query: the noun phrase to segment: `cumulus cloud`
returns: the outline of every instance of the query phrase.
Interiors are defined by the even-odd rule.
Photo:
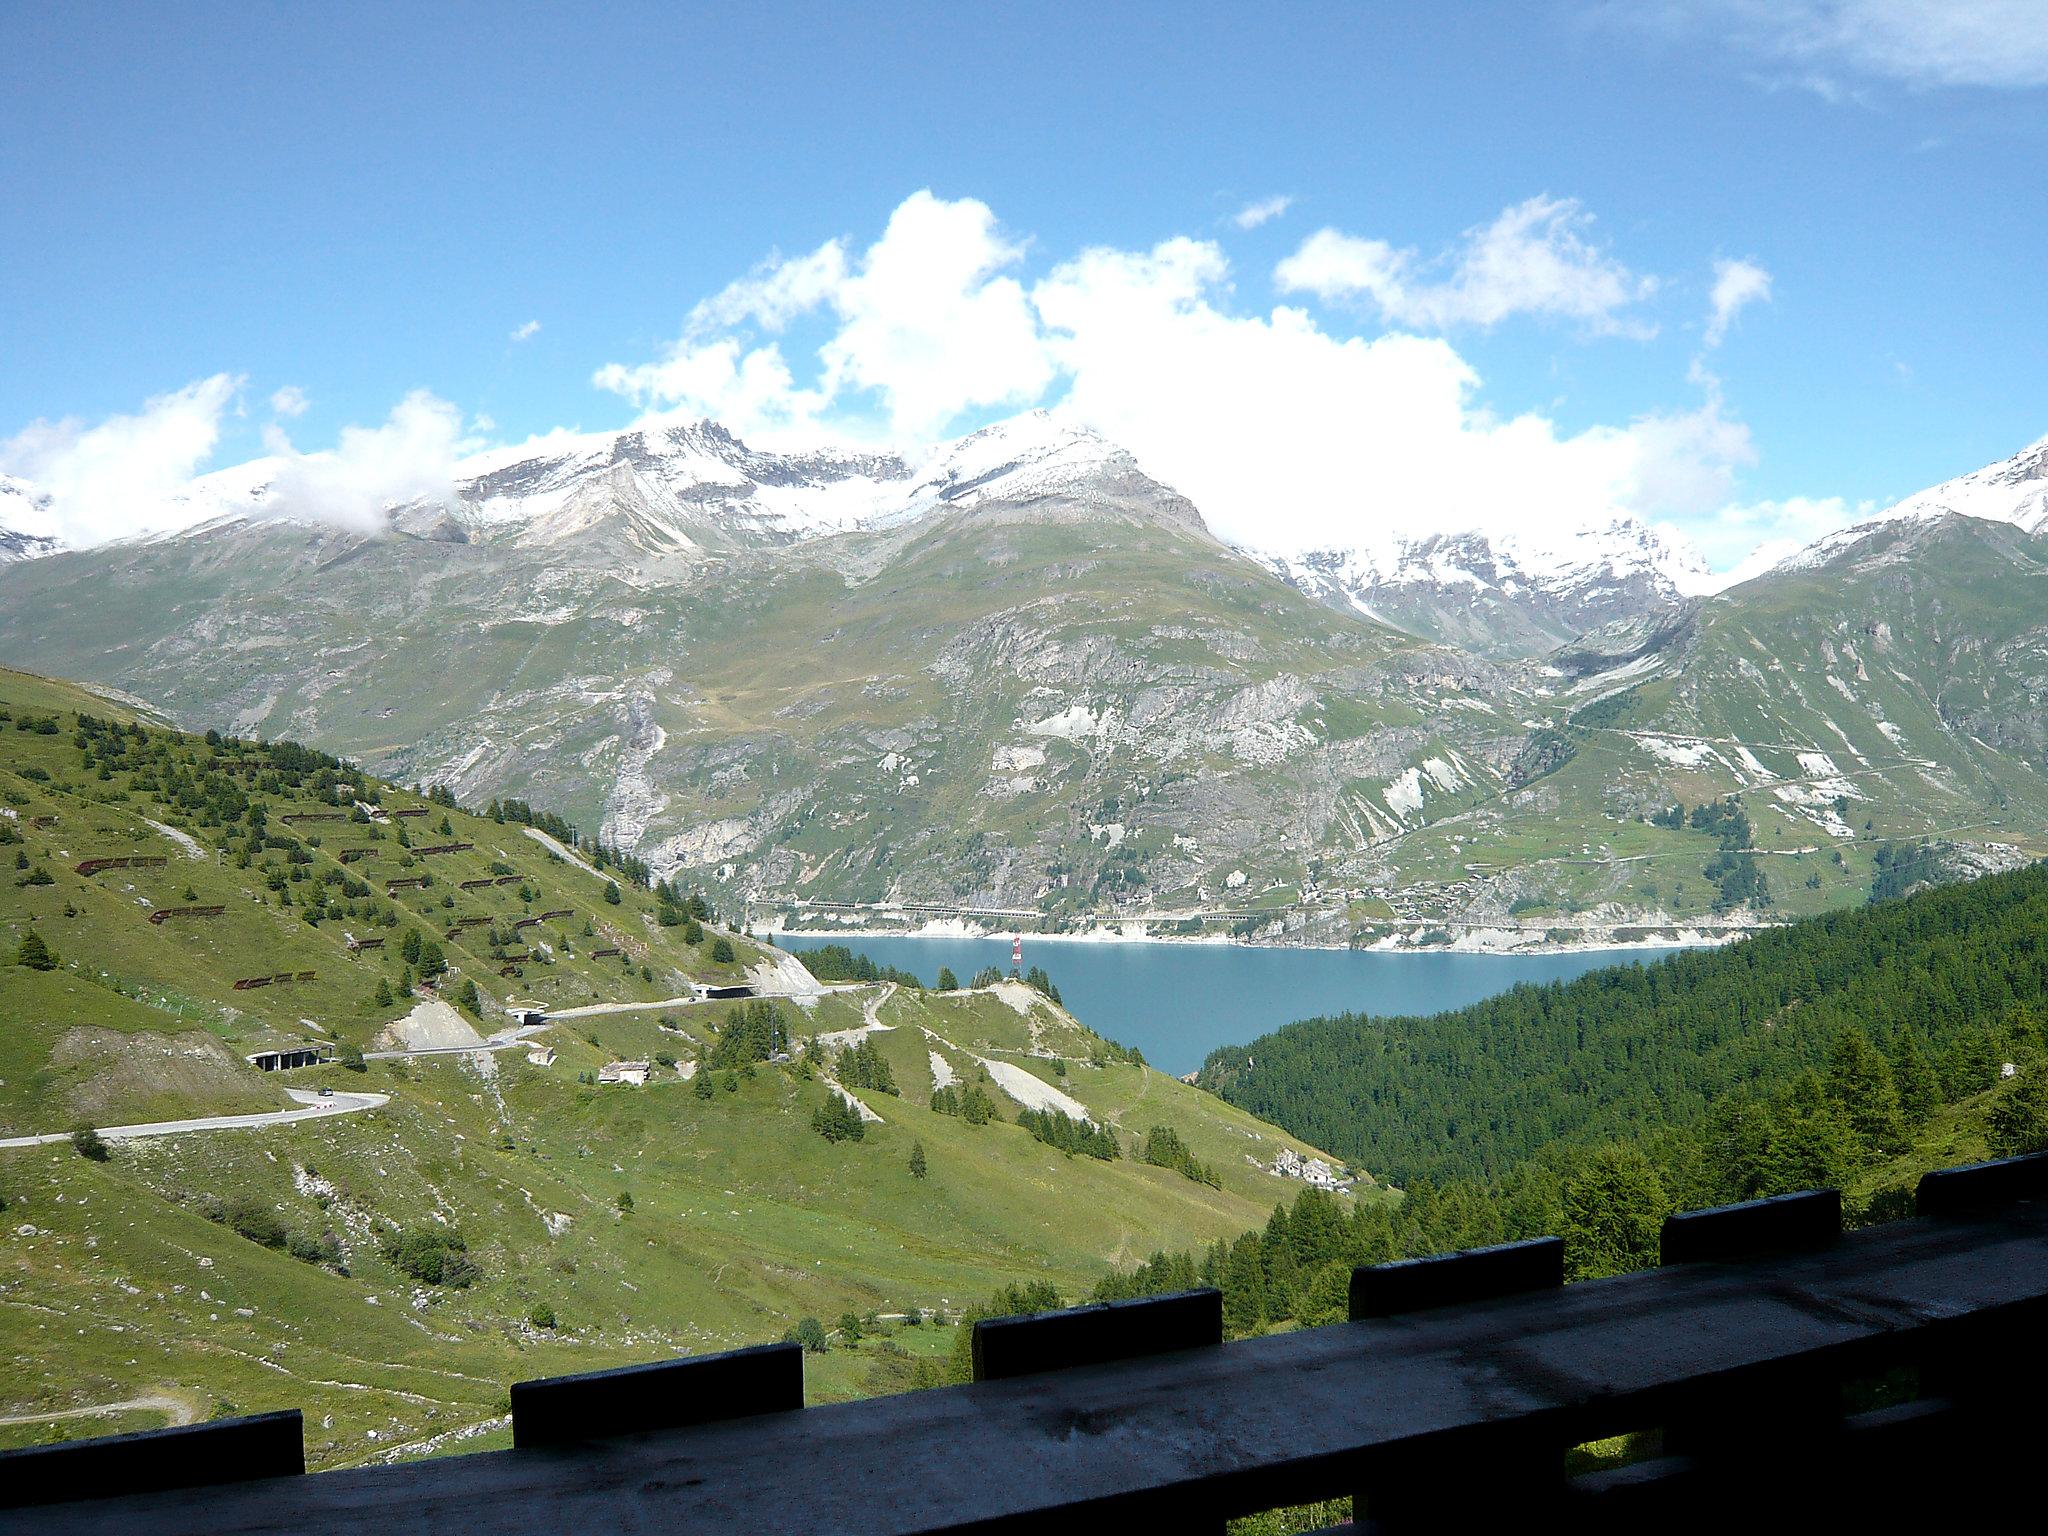
[[[1725,417],[1717,399],[1693,410],[1567,434],[1535,413],[1500,420],[1480,403],[1478,374],[1445,340],[1396,332],[1373,338],[1335,335],[1304,309],[1282,305],[1263,315],[1236,315],[1223,306],[1231,271],[1223,252],[1211,243],[1177,239],[1142,253],[1094,250],[1056,268],[1034,293],[1070,382],[1062,408],[1131,449],[1150,471],[1190,495],[1223,537],[1276,552],[1338,546],[1382,553],[1396,540],[1438,529],[1479,529],[1533,538],[1625,511],[1651,519],[1695,516],[1727,498],[1734,470],[1753,456],[1746,429]]]
[[[363,532],[383,531],[388,508],[421,500],[444,501],[452,497],[456,463],[461,454],[477,445],[464,439],[460,409],[424,390],[415,390],[398,403],[380,426],[345,426],[334,449],[299,454],[278,428],[266,437],[272,453],[281,459],[262,506],[276,515],[312,519]]]
[[[1771,297],[1772,281],[1770,274],[1758,264],[1748,260],[1718,259],[1714,265],[1715,277],[1710,298],[1711,311],[1704,335],[1704,343],[1709,348],[1719,347],[1738,312],[1752,302],[1768,302]]]
[[[855,258],[836,239],[797,259],[772,261],[693,309],[678,340],[655,362],[632,366],[610,363],[595,373],[594,383],[645,404],[710,414],[769,440],[797,432],[856,428],[862,415],[895,439],[927,439],[973,409],[1031,404],[1052,382],[1054,369],[1023,286],[1006,272],[1023,258],[1024,248],[1001,233],[988,205],[972,199],[945,201],[924,190],[898,206],[879,240]],[[763,340],[799,316],[829,310],[837,327],[816,355],[821,366],[815,385],[799,387],[777,340]]]
[[[1431,530],[1477,528],[1531,538],[1623,514],[1670,522],[1704,517],[1731,499],[1737,472],[1755,459],[1749,435],[1702,373],[1700,403],[1570,432],[1536,412],[1501,418],[1484,402],[1479,375],[1445,338],[1403,332],[1349,335],[1301,305],[1240,313],[1229,258],[1217,242],[1175,237],[1146,250],[1090,249],[1054,265],[1027,288],[1015,275],[1026,254],[983,203],[918,193],[895,210],[882,237],[863,251],[836,240],[798,258],[775,258],[694,308],[678,340],[650,363],[607,365],[595,382],[654,408],[714,415],[741,432],[841,437],[878,433],[906,443],[972,427],[995,412],[1042,402],[1132,450],[1149,472],[1192,497],[1221,536],[1262,549],[1380,548]],[[1472,234],[1442,279],[1425,278],[1415,257],[1379,244],[1361,265],[1343,235],[1313,238],[1291,261],[1290,291],[1344,295],[1373,284],[1339,282],[1331,273],[1376,273],[1384,308],[1415,321],[1489,323],[1520,310],[1565,315],[1609,329],[1650,286],[1591,245],[1577,204],[1538,197]]]
[[[0,471],[30,480],[47,502],[37,513],[44,526],[17,530],[56,537],[64,543],[81,546],[180,526],[200,515],[180,500],[192,476],[210,457],[218,440],[222,415],[241,386],[239,377],[221,372],[148,400],[137,414],[111,416],[91,427],[73,418],[36,421],[0,445]]]
[[[509,339],[516,343],[526,341],[538,333],[542,328],[541,323],[536,319],[529,319],[509,333]]]
[[[1652,5],[1633,0],[1628,6],[1602,6],[1601,13],[1630,25],[1653,25],[1672,32],[1729,38],[1741,49],[1788,71],[1787,82],[1806,87],[1832,102],[1853,99],[1856,93],[1845,81],[1875,81],[1920,88],[1971,87],[2013,89],[2048,86],[2048,7],[2035,0],[1660,0]]]
[[[1388,323],[1420,329],[1488,328],[1517,313],[1576,320],[1594,331],[1649,335],[1652,329],[1622,312],[1655,291],[1655,279],[1635,275],[1591,240],[1592,220],[1576,200],[1537,196],[1504,210],[1491,224],[1468,231],[1458,248],[1430,262],[1412,250],[1326,228],[1313,234],[1275,269],[1275,282],[1282,292],[1310,294],[1325,302],[1370,298]]]
[[[302,388],[295,385],[285,385],[274,392],[270,398],[270,405],[274,414],[281,417],[295,418],[303,415],[311,403]]]
[[[1247,204],[1233,216],[1232,222],[1239,230],[1251,230],[1280,217],[1288,211],[1295,199],[1290,195],[1277,194]]]

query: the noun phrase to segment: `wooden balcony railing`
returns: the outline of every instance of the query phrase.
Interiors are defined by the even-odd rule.
[[[1350,1322],[1221,1345],[1217,1294],[1202,1292],[976,1325],[976,1384],[806,1410],[794,1344],[514,1386],[514,1450],[306,1477],[295,1412],[0,1455],[0,1532],[490,1533],[728,1532],[1215,1531],[1231,1516],[1352,1494],[1364,1524],[1389,1531],[1474,1529],[1512,1519],[1581,1530],[1918,1529],[2034,1507],[2048,1365],[2048,1154],[1927,1175],[1914,1219],[1841,1234],[1839,1195],[1827,1190],[1669,1219],[1662,1269],[1565,1287],[1555,1238],[1357,1271]],[[1641,1459],[1572,1477],[1572,1447],[1640,1431]]]

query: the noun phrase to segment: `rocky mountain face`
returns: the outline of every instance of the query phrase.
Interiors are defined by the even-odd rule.
[[[709,423],[565,441],[473,462],[452,499],[398,508],[376,532],[342,530],[276,502],[255,466],[215,487],[221,513],[183,536],[45,556],[0,569],[0,653],[16,664],[121,687],[192,725],[311,740],[393,778],[450,784],[468,804],[508,794],[549,806],[680,877],[753,898],[758,915],[872,921],[888,912],[1207,931],[1328,940],[1515,942],[1700,931],[1859,898],[1892,842],[1937,834],[1997,862],[2044,849],[2044,537],[2022,523],[1945,513],[1896,519],[1812,560],[1719,595],[1690,594],[1691,567],[1645,529],[1617,525],[1574,566],[1545,552],[1444,537],[1378,565],[1261,562],[1216,541],[1191,505],[1102,439],[1034,415],[974,434],[915,467],[881,456],[759,454]],[[1690,807],[1739,794],[1747,842]],[[1531,658],[1551,634],[1589,625],[1570,646]]]

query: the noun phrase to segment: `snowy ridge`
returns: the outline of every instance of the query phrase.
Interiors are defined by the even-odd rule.
[[[1715,589],[1716,581],[1696,549],[1677,535],[1626,516],[1551,535],[1488,534],[1477,530],[1399,541],[1388,551],[1324,549],[1288,556],[1247,551],[1292,585],[1319,600],[1379,620],[1472,642],[1502,614],[1513,614],[1533,637],[1548,634],[1553,642],[1608,623],[1667,608]]]
[[[2042,437],[2009,458],[1911,495],[1862,523],[1832,533],[1788,557],[1773,569],[1796,570],[1820,567],[1882,526],[1899,521],[1930,523],[1954,515],[2013,525],[2030,534],[2048,533],[2048,437]]]

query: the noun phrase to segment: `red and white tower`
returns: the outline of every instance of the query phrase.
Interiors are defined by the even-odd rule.
[[[1013,937],[1012,968],[1014,973],[1021,975],[1022,971],[1022,936],[1020,932]]]

